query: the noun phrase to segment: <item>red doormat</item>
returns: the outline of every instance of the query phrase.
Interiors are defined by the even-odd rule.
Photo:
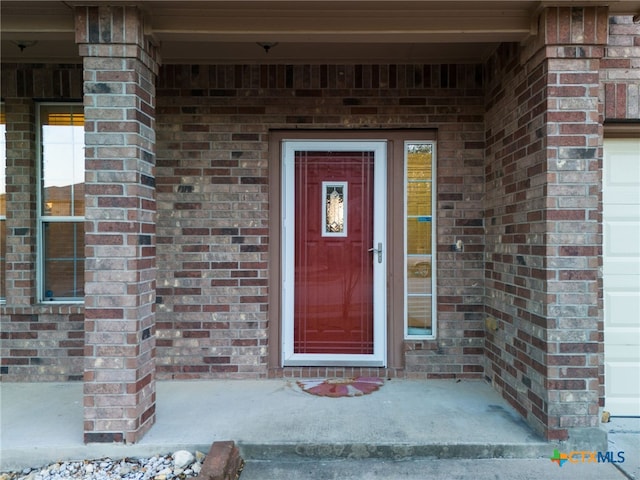
[[[297,381],[298,386],[308,393],[319,396],[334,397],[348,397],[361,396],[370,393],[379,389],[384,383],[383,379],[376,377],[357,377],[355,378],[308,379],[300,380]]]

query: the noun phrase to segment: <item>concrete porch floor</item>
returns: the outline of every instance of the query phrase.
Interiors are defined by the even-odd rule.
[[[43,465],[55,461],[107,457],[118,458],[166,453],[181,449],[207,451],[214,440],[233,440],[238,444],[244,458],[258,461],[268,459],[371,457],[394,459],[412,457],[462,459],[493,458],[551,458],[554,446],[537,437],[518,415],[486,382],[478,381],[420,380],[388,380],[378,391],[360,397],[330,398],[313,396],[301,390],[293,379],[260,380],[162,381],[157,383],[157,421],[138,445],[83,444],[82,383],[0,383],[1,421],[0,471]],[[627,453],[628,461],[640,461],[640,435],[635,435],[634,451]]]

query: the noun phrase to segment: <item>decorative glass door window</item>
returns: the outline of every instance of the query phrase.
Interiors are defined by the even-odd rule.
[[[435,223],[432,208],[434,203],[433,168],[434,144],[430,142],[405,142],[405,292],[405,338],[433,338],[435,334],[435,324],[433,320],[435,309],[435,269],[433,268],[434,236]]]
[[[328,237],[332,236],[347,237],[347,217],[344,213],[348,212],[347,199],[347,182],[322,182],[322,197],[324,206],[322,218],[322,236]]]

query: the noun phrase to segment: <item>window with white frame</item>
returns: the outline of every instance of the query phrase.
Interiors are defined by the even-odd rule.
[[[5,119],[4,106],[0,104],[0,303],[4,303],[6,299],[6,274],[6,241],[7,237],[6,232],[6,153],[6,123]]]
[[[413,339],[424,338],[435,338],[435,319],[436,304],[435,299],[435,216],[433,210],[435,191],[433,179],[435,144],[431,142],[407,142],[405,144],[405,260],[405,337]]]
[[[84,294],[84,163],[84,119],[83,106],[76,104],[41,104],[38,109],[39,135],[39,173],[38,218],[39,233],[38,244],[38,265],[39,301],[48,302],[52,301],[65,302],[82,301]]]

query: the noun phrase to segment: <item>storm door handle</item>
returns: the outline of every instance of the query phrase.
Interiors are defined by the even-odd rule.
[[[372,248],[367,251],[372,252],[373,252],[377,253],[378,261],[378,263],[382,263],[382,244],[380,241],[378,244],[378,248]]]

